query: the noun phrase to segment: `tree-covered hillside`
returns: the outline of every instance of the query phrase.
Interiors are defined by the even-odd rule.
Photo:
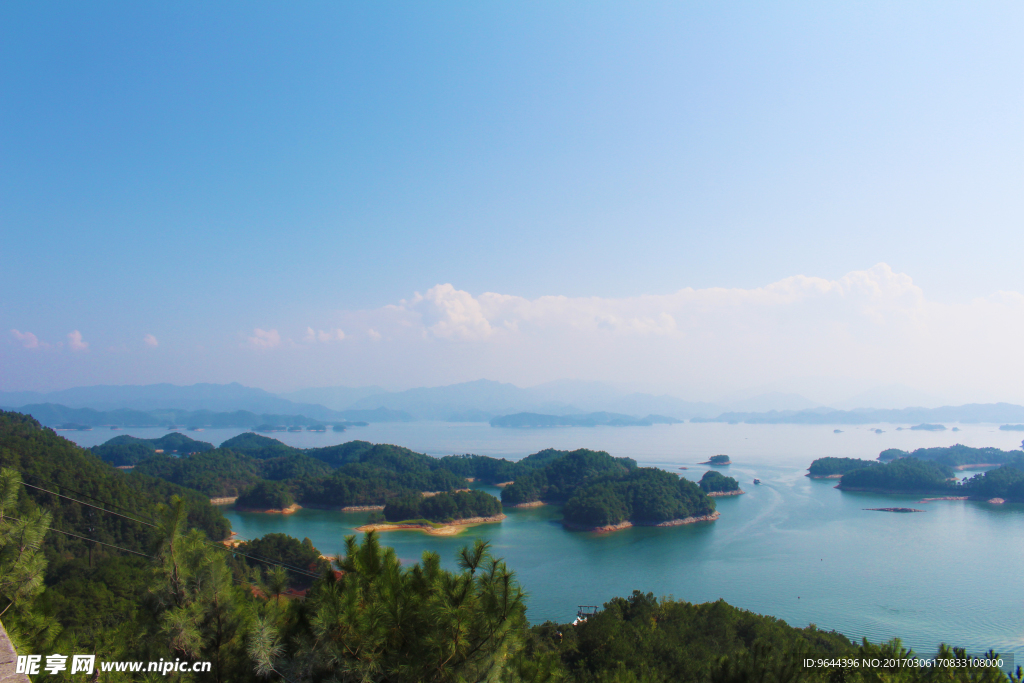
[[[550,449],[524,458],[526,472],[517,476],[514,482],[502,491],[502,502],[506,505],[516,505],[538,501],[561,503],[567,501],[578,487],[592,481],[610,476],[621,477],[638,466],[631,458],[614,458],[606,452],[583,449],[567,452]]]
[[[80,503],[27,487],[20,509],[24,512],[34,505],[53,511],[53,527],[138,551],[148,548],[151,538],[148,528],[132,521],[98,511],[88,506],[93,505],[143,519],[151,518],[156,504],[168,502],[173,494],[185,498],[189,506],[189,524],[204,531],[212,538],[223,538],[230,532],[230,526],[219,510],[209,504],[208,497],[154,477],[117,470],[88,450],[81,448],[41,425],[31,417],[17,413],[0,411],[0,467],[8,467],[20,472],[25,483],[77,499]],[[83,548],[82,542],[61,535],[48,545],[56,552]]]
[[[599,527],[618,524],[627,521],[638,524],[654,524],[709,515],[715,511],[715,503],[693,482],[656,468],[635,468],[623,473],[614,473],[589,481],[575,489],[563,508],[563,519],[571,525],[587,527]]]
[[[261,510],[282,510],[290,507],[295,501],[292,495],[286,486],[279,482],[267,481],[261,481],[243,492],[238,498],[236,502],[237,507],[241,509]]]
[[[1024,470],[1018,465],[1005,465],[974,476],[962,483],[961,488],[965,495],[984,499],[999,498],[1016,502],[1024,502]]]
[[[1012,678],[995,668],[966,667],[964,651],[939,650],[941,658],[958,661],[925,669],[804,667],[804,657],[908,658],[898,642],[855,645],[841,635],[809,627],[801,629],[718,602],[696,605],[639,592],[606,602],[603,609],[578,624],[528,625],[524,591],[513,571],[481,540],[456,552],[454,570],[445,570],[439,555],[427,551],[419,562],[401,562],[393,549],[381,547],[376,534],[346,537],[341,557],[329,565],[312,543],[277,534],[247,541],[234,550],[211,540],[199,527],[209,528],[215,541],[223,536],[213,510],[202,496],[150,477],[121,472],[22,415],[0,412],[0,618],[20,653],[94,653],[98,663],[117,661],[205,663],[211,668],[195,680],[247,683],[283,680],[290,683],[349,682],[399,683],[485,681],[516,683],[595,682],[776,683],[1022,683],[1019,670]],[[699,488],[668,473],[633,467],[610,482],[610,489],[635,506],[648,505],[676,481],[700,499]],[[127,515],[121,517],[21,485],[18,472],[57,491]],[[117,548],[66,537],[61,531],[101,539]],[[81,680],[137,680],[111,672]],[[573,497],[610,481],[595,479],[578,488]],[[66,673],[33,675],[38,682],[68,678]],[[173,673],[151,679],[190,680],[187,674]]]
[[[482,491],[460,491],[449,493],[443,493],[428,497],[417,494],[389,501],[383,512],[385,519],[390,522],[423,519],[433,522],[448,522],[478,517],[491,517],[500,515],[502,510],[501,503],[493,496]]]
[[[104,460],[115,466],[132,466],[144,459],[150,457],[160,450],[166,453],[175,453],[186,454],[206,452],[215,448],[212,444],[192,439],[185,435],[177,432],[172,432],[164,436],[153,439],[144,439],[127,435],[119,435],[98,446],[94,446],[90,450]]]
[[[1005,451],[993,447],[977,448],[957,444],[949,447],[922,448],[909,452],[898,449],[888,449],[880,453],[878,460],[885,462],[908,457],[912,457],[919,460],[927,460],[951,467],[957,467],[967,465],[990,464],[1004,464],[1024,461],[1024,451],[1019,450]]]
[[[840,481],[840,489],[867,489],[884,491],[924,493],[933,492],[945,493],[956,488],[956,482],[948,480],[953,476],[953,471],[949,466],[928,460],[920,460],[914,457],[906,457],[887,463],[850,471],[844,474]]]

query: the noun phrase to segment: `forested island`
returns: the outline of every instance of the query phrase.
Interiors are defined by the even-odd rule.
[[[237,498],[235,505],[238,510],[289,514],[296,511],[298,507],[291,493],[284,484],[274,481],[261,481],[247,490]]]
[[[17,653],[97,652],[97,661],[158,661],[207,664],[210,681],[286,680],[295,683],[361,679],[399,683],[494,680],[530,682],[635,681],[701,683],[762,681],[870,683],[879,680],[879,670],[802,667],[807,652],[824,658],[905,659],[910,655],[899,642],[856,644],[837,632],[792,627],[780,620],[733,607],[722,601],[694,604],[637,591],[610,600],[583,622],[532,624],[527,621],[525,591],[514,572],[481,541],[457,551],[453,570],[445,569],[438,554],[426,552],[420,562],[402,563],[393,549],[382,547],[375,533],[347,537],[340,557],[329,561],[309,540],[274,533],[229,547],[217,542],[230,531],[225,519],[202,495],[145,475],[120,471],[24,415],[0,412],[0,600],[3,625]],[[881,671],[885,680],[901,683],[933,680],[954,683],[1011,683],[997,668],[967,668],[965,651],[941,647],[937,656],[950,662],[925,670],[899,666]],[[93,508],[57,497],[50,491],[89,500]]]
[[[872,466],[878,464],[878,462],[853,458],[827,457],[814,460],[809,467],[809,472],[806,476],[819,479],[826,478],[838,478],[847,472],[854,470]]]
[[[706,461],[705,461],[698,464],[703,464],[715,466],[724,466],[732,464],[729,455],[720,454],[712,456]]]
[[[383,511],[384,521],[373,521],[357,529],[361,531],[380,531],[410,529],[420,530],[433,535],[452,535],[471,525],[499,522],[505,518],[500,501],[484,491],[472,490],[468,491],[445,492],[430,496],[413,495],[389,501]]]
[[[605,452],[581,449],[567,453],[549,450],[527,457],[524,462],[534,458],[547,463],[520,476],[502,491],[502,504],[515,507],[549,503],[563,503],[563,524],[570,529],[607,531],[635,525],[660,525],[667,526],[698,521],[709,521],[717,517],[714,502],[695,484],[674,474],[655,468],[639,468],[631,458],[614,458]]]
[[[957,444],[950,447],[921,448],[911,452],[893,448],[882,451],[878,456],[878,460],[884,462],[908,457],[936,462],[960,470],[975,467],[987,467],[996,465],[1016,463],[1024,463],[1024,451],[1020,450],[1006,451],[991,447],[977,448]]]
[[[711,497],[722,496],[740,495],[745,492],[740,490],[738,481],[734,478],[723,475],[715,471],[708,471],[702,477],[698,484],[701,490]]]
[[[1024,464],[1019,460],[976,475],[964,481],[956,480],[952,467],[934,460],[922,460],[912,456],[897,459],[887,463],[856,469],[843,474],[838,487],[843,490],[895,493],[929,494],[947,498],[963,498],[993,502],[1024,502]]]
[[[301,506],[333,509],[402,508],[405,512],[385,515],[389,521],[423,519],[433,524],[465,518],[464,505],[473,500],[473,518],[495,517],[493,497],[473,493],[471,498],[456,494],[473,480],[491,484],[507,484],[502,492],[502,503],[510,508],[555,503],[563,505],[564,524],[569,528],[608,529],[634,525],[670,525],[716,519],[715,506],[709,495],[736,495],[738,484],[731,477],[706,477],[703,488],[676,475],[652,468],[638,468],[634,460],[585,449],[570,452],[546,449],[515,462],[475,455],[458,455],[436,458],[395,446],[356,441],[325,448],[297,449],[271,438],[249,432],[226,441],[218,448],[176,457],[146,449],[133,451],[135,473],[157,477],[202,492],[215,499],[237,497],[236,506],[251,511],[290,512]],[[97,455],[122,462],[124,443],[96,447]],[[446,495],[426,499],[422,492],[440,492]],[[418,514],[412,510],[410,500],[423,508]]]

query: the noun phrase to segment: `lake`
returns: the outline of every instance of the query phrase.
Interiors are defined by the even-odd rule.
[[[558,507],[510,510],[504,523],[474,527],[455,537],[432,537],[413,531],[386,532],[380,537],[405,562],[415,562],[425,550],[437,552],[448,567],[455,567],[454,551],[477,538],[486,538],[516,572],[528,594],[528,616],[532,623],[572,621],[579,604],[597,604],[636,590],[697,602],[721,599],[742,608],[778,617],[795,626],[815,625],[876,642],[898,636],[920,653],[932,653],[941,641],[962,646],[973,652],[1024,653],[1024,585],[1020,570],[1024,556],[1024,506],[958,501],[917,502],[921,497],[842,492],[833,488],[836,480],[812,480],[804,476],[812,459],[825,456],[875,458],[882,449],[962,445],[1020,448],[1022,433],[1002,432],[990,424],[960,425],[961,432],[896,431],[895,425],[841,426],[837,435],[832,426],[692,424],[531,430],[495,429],[486,424],[418,423],[374,424],[342,433],[277,433],[270,435],[297,447],[325,446],[354,439],[396,444],[433,455],[471,453],[516,459],[545,448],[593,448],[697,479],[709,468],[696,464],[717,453],[729,454],[734,464],[719,470],[738,479],[746,495],[716,499],[722,517],[717,522],[669,528],[637,527],[609,534],[570,532],[561,528]],[[289,517],[227,510],[226,514],[242,539],[277,531],[311,539],[324,554],[334,554],[369,514],[303,510]],[[60,433],[84,446],[95,445],[123,432],[149,438],[167,433],[159,429],[98,430]],[[217,444],[243,431],[212,429],[187,435]],[[914,507],[927,512],[902,514],[864,510],[879,507]]]

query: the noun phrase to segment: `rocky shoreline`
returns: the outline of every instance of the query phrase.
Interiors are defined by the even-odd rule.
[[[705,493],[708,497],[724,497],[741,495],[747,493],[744,491],[739,489],[734,491],[717,491]]]
[[[424,523],[378,523],[368,524],[355,528],[359,532],[375,531],[416,530],[435,536],[445,536],[456,535],[468,527],[483,524],[502,522],[506,517],[503,513],[497,516],[465,518],[435,527]]]
[[[543,501],[533,501],[512,505],[507,505],[503,507],[511,508],[530,508],[543,506],[547,504]]]
[[[701,522],[709,522],[717,520],[720,516],[720,512],[717,511],[709,515],[689,517],[685,518],[665,521],[661,522],[627,521],[612,525],[598,526],[591,526],[578,524],[564,520],[562,522],[565,529],[576,531],[588,531],[602,533],[607,533],[636,526],[665,527],[679,526],[689,524]]]
[[[814,475],[809,473],[804,476],[813,479],[842,479],[843,474],[818,475]]]

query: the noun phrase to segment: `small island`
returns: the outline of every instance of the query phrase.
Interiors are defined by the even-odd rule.
[[[946,430],[946,426],[939,424],[933,424],[923,423],[910,427],[911,430],[936,431],[942,431]]]
[[[720,454],[712,456],[706,461],[699,463],[700,464],[716,466],[726,466],[731,464],[731,461],[728,455]]]
[[[403,530],[417,530],[432,535],[454,535],[471,526],[502,521],[506,517],[501,510],[501,503],[494,497],[482,491],[468,491],[442,492],[428,497],[412,495],[390,501],[385,506],[383,512],[384,521],[373,521],[356,529],[361,532]]]
[[[287,514],[295,513],[301,507],[296,504],[292,495],[284,484],[274,481],[261,481],[240,495],[235,503],[236,509],[242,511]]]
[[[895,507],[887,507],[883,508],[868,508],[864,510],[869,511],[880,511],[900,513],[904,513],[925,512],[924,510],[915,509],[911,508]]]
[[[746,493],[740,489],[738,481],[732,477],[728,477],[716,471],[708,471],[702,477],[698,485],[709,497],[714,497],[733,496]]]
[[[872,466],[878,464],[874,461],[851,458],[826,457],[814,460],[809,468],[809,472],[806,476],[813,479],[823,479],[840,478],[847,472],[866,467]]]

